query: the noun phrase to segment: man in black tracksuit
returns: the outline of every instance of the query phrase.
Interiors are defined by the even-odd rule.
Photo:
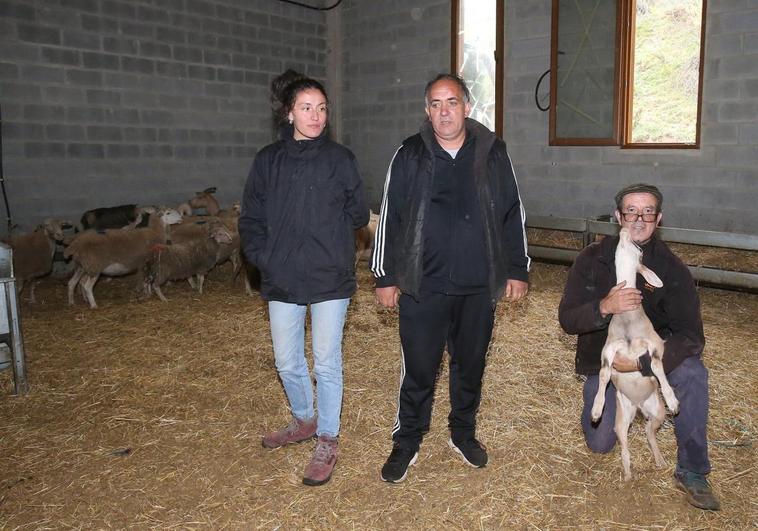
[[[479,406],[486,355],[493,328],[495,306],[501,295],[516,301],[527,294],[529,259],[526,253],[525,218],[511,164],[504,142],[478,122],[468,118],[470,95],[462,79],[443,73],[429,83],[425,92],[428,120],[419,133],[406,140],[393,158],[387,177],[371,267],[375,276],[377,301],[385,307],[399,306],[403,363],[398,415],[393,431],[394,448],[382,470],[382,479],[393,483],[405,480],[408,467],[416,461],[422,437],[429,429],[436,376],[445,346],[450,354],[450,445],[470,466],[484,467],[488,459],[484,446],[476,439],[476,414]]]

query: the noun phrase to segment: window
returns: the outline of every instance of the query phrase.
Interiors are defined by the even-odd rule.
[[[550,96],[550,145],[619,145],[625,148],[698,148],[700,140],[700,117],[706,0],[553,0]]]
[[[502,107],[503,95],[503,67],[502,54],[503,44],[504,0],[452,0],[452,58],[451,71],[458,73],[466,81],[472,96],[472,110],[470,116],[483,124],[501,136],[503,125],[503,111]]]

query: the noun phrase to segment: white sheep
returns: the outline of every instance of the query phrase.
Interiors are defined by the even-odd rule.
[[[188,217],[193,215],[192,207],[190,206],[189,202],[183,202],[176,207],[176,209],[182,216],[184,218]]]
[[[64,256],[73,258],[75,267],[74,272],[68,284],[68,303],[74,305],[74,290],[78,284],[83,295],[93,309],[97,307],[92,290],[100,275],[115,276],[125,275],[139,270],[144,263],[153,245],[166,242],[169,234],[169,226],[181,222],[181,216],[176,210],[161,208],[156,215],[150,216],[147,227],[128,230],[85,231],[77,236],[65,250]]]
[[[202,294],[205,276],[216,264],[220,246],[231,244],[232,236],[230,232],[220,220],[216,219],[200,227],[205,236],[200,239],[194,238],[178,243],[155,245],[143,267],[144,290],[149,296],[154,290],[162,301],[168,302],[161,290],[161,286],[168,280],[179,280],[197,278],[197,290]]]
[[[69,223],[56,219],[47,219],[32,232],[27,234],[12,235],[5,241],[13,250],[14,275],[16,279],[19,295],[23,290],[25,285],[29,284],[29,303],[36,303],[34,292],[36,284],[36,279],[45,276],[51,272],[57,242],[62,242],[64,238],[63,229]]]
[[[625,481],[631,479],[630,462],[630,453],[628,449],[628,430],[639,409],[646,418],[646,436],[657,466],[664,466],[665,462],[658,448],[655,435],[665,417],[665,411],[659,396],[657,380],[667,405],[674,415],[678,412],[679,404],[663,370],[662,358],[664,351],[664,342],[657,333],[641,306],[635,310],[613,315],[609,325],[607,339],[602,351],[598,390],[594,400],[591,415],[593,422],[597,422],[601,417],[605,401],[605,392],[609,379],[613,381],[616,390],[617,406],[615,422],[615,429],[620,445]],[[642,264],[642,250],[633,242],[628,228],[621,228],[615,256],[615,263],[617,282],[626,281],[626,287],[636,287],[636,273],[640,273],[651,286],[662,287],[663,283],[654,272]],[[634,360],[646,352],[650,353],[652,370],[655,376],[646,377],[639,372],[619,372],[612,368],[614,357],[619,353]]]

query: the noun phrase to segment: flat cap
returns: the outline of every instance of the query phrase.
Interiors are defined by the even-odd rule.
[[[657,201],[657,207],[659,211],[662,209],[663,196],[659,189],[656,186],[644,183],[638,183],[629,185],[618,192],[615,196],[615,200],[617,208],[621,208],[622,201],[625,196],[631,193],[649,193],[656,197]]]

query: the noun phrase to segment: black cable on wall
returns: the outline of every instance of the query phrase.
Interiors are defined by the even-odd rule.
[[[0,185],[7,215],[6,214],[7,228],[7,235],[10,236],[12,228],[12,222],[10,209],[7,195],[6,191],[3,171],[2,144],[2,112],[0,106]]]
[[[333,5],[325,7],[317,7],[309,5],[293,0],[278,0],[281,2],[290,4],[298,6],[309,9],[320,11],[327,11],[336,8],[343,0],[337,0]]]

